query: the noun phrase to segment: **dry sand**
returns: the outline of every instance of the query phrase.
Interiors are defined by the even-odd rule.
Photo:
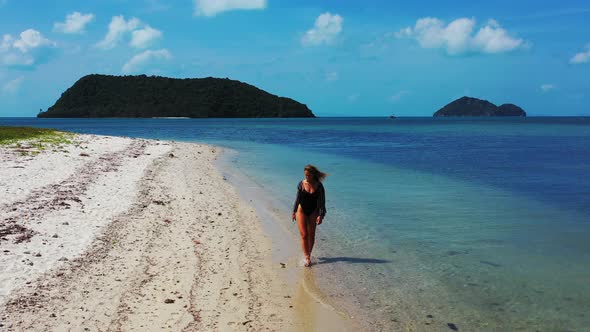
[[[277,244],[262,227],[256,212],[239,197],[236,191],[212,164],[221,152],[219,148],[207,145],[77,134],[75,143],[57,151],[45,151],[35,156],[21,156],[7,148],[0,148],[0,331],[36,331],[193,331],[226,330],[235,331],[285,330],[326,331],[357,330],[356,325],[325,302],[313,288],[313,271],[293,264],[294,257],[284,266],[272,260],[272,250]]]

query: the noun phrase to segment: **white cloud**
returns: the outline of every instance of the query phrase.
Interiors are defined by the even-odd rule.
[[[338,80],[339,76],[338,72],[327,72],[326,75],[325,80],[328,81],[334,81]]]
[[[140,24],[140,20],[136,18],[132,18],[127,21],[125,20],[124,16],[120,15],[121,16],[114,16],[109,24],[108,31],[104,39],[97,44],[96,46],[103,49],[111,49],[115,47],[125,34],[134,30],[138,28]]]
[[[13,43],[13,47],[19,49],[22,53],[26,53],[33,49],[45,46],[55,46],[55,43],[43,37],[41,33],[33,29],[29,29],[24,31],[20,33],[20,38]]]
[[[19,89],[25,78],[21,76],[6,83],[2,86],[1,91],[2,93],[7,94],[12,94],[16,93]]]
[[[476,23],[475,19],[463,18],[456,19],[447,25],[441,20],[436,18],[426,17],[418,20],[413,28],[409,27],[404,28],[395,33],[396,38],[415,38],[423,48],[445,48],[448,54],[454,55],[469,52],[496,53],[506,52],[526,47],[528,43],[522,39],[517,39],[512,37],[494,20],[490,20],[473,35],[474,28]]]
[[[316,19],[314,27],[305,33],[301,40],[302,45],[307,46],[314,46],[324,44],[322,43],[329,44],[333,43],[338,35],[342,30],[343,18],[339,15],[326,12],[327,13],[322,14]]]
[[[167,49],[162,49],[157,51],[147,50],[134,56],[123,66],[122,71],[124,73],[132,73],[140,71],[141,69],[150,64],[154,64],[162,62],[162,60],[168,60],[172,58],[171,54]]]
[[[402,90],[393,95],[389,98],[390,101],[396,103],[400,101],[404,96],[410,93],[410,91],[404,90]]]
[[[574,64],[578,64],[585,63],[590,61],[590,49],[589,51],[583,52],[578,53],[575,55],[570,59],[570,63]]]
[[[9,54],[4,54],[0,55],[0,63],[1,65],[10,66],[24,66],[26,67],[31,66],[35,63],[34,58],[29,55],[25,54],[11,53],[7,53]]]
[[[40,55],[43,53],[42,49],[49,47],[54,47],[55,43],[46,38],[39,32],[33,29],[22,31],[18,39],[16,39],[9,34],[5,34],[0,41],[0,65],[19,67],[27,67],[35,64],[35,57]]]
[[[394,36],[398,38],[402,38],[411,37],[413,36],[413,29],[410,27],[406,27],[397,32],[393,33]]]
[[[54,24],[53,30],[59,32],[70,34],[83,33],[86,25],[91,22],[94,18],[94,14],[82,14],[79,12],[74,12],[66,16],[66,20],[64,23],[58,22]]]
[[[146,48],[150,46],[154,41],[162,37],[162,32],[156,29],[151,28],[149,25],[146,25],[145,28],[133,31],[132,34],[132,38],[130,44],[132,47],[139,48]]]
[[[543,92],[547,92],[556,88],[555,87],[553,84],[542,84],[544,85],[540,85],[542,86],[540,87]]]
[[[586,47],[587,51],[583,52],[580,52],[576,54],[570,59],[570,63],[573,64],[579,64],[586,63],[590,61],[590,45],[589,43]]]
[[[494,20],[490,20],[487,25],[481,28],[473,39],[474,44],[476,48],[481,50],[485,53],[501,53],[511,51],[517,49],[517,48],[527,46],[523,39],[517,39],[510,37],[505,29],[501,28],[499,24]]]
[[[2,40],[0,44],[0,52],[4,52],[10,50],[12,47],[14,40],[12,36],[8,34],[4,34]]]
[[[206,16],[211,17],[226,11],[235,10],[247,10],[262,9],[266,8],[267,3],[266,0],[194,0],[195,9],[194,14],[196,16]]]

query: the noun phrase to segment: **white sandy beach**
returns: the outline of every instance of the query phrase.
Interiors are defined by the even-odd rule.
[[[37,155],[22,155],[7,147],[0,148],[0,330],[13,331],[35,330],[46,331],[78,330],[99,331],[160,331],[229,330],[248,331],[271,330],[354,330],[352,322],[319,300],[309,291],[301,291],[310,273],[290,260],[285,267],[272,260],[273,241],[263,229],[256,211],[242,201],[235,190],[216,169],[213,162],[221,152],[219,148],[207,145],[89,135],[76,135],[75,142],[55,151],[48,149]],[[285,274],[298,275],[294,282]]]

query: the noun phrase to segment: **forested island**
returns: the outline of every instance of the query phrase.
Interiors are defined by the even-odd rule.
[[[517,116],[526,117],[526,112],[521,108],[513,104],[505,104],[498,106],[488,101],[470,97],[464,96],[448,104],[434,113],[433,117],[462,116]]]
[[[118,117],[141,118],[164,117],[215,118],[251,118],[274,117],[316,117],[307,106],[292,99],[273,95],[254,86],[235,80],[216,78],[199,78],[179,79],[145,75],[133,76],[117,76],[93,74],[80,78],[73,86],[66,90],[56,102],[44,112],[37,114],[41,118],[87,118]]]

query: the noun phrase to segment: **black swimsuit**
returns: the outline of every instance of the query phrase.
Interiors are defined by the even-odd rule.
[[[293,213],[297,212],[299,205],[301,205],[304,215],[310,216],[313,212],[317,210],[319,216],[324,217],[326,213],[325,200],[325,191],[324,187],[321,182],[318,182],[316,190],[312,193],[307,192],[303,189],[302,180],[297,187],[297,195],[293,207]]]
[[[302,189],[300,199],[300,204],[303,210],[304,214],[308,216],[310,215],[316,210],[317,206],[317,198],[318,192],[317,190],[312,193],[310,193]]]

